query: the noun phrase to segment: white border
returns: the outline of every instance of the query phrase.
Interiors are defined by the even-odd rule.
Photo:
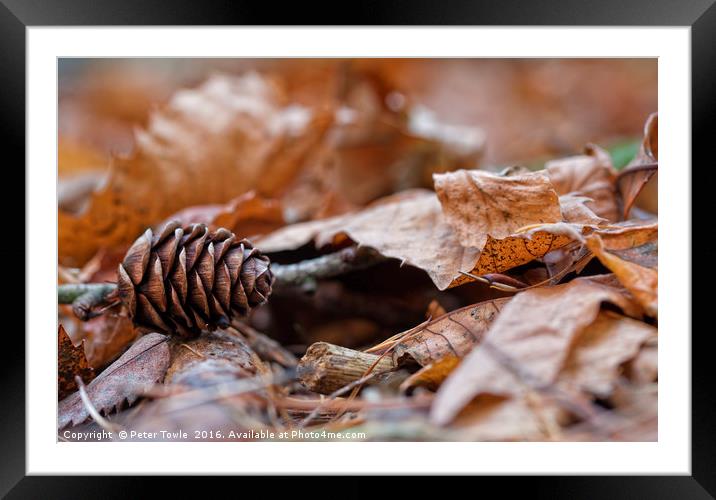
[[[28,117],[27,140],[28,221],[27,356],[27,474],[58,473],[118,474],[123,473],[440,473],[655,473],[690,474],[690,190],[690,28],[579,28],[165,28],[29,28],[27,34]],[[114,56],[255,57],[305,56],[310,57],[413,57],[658,57],[661,173],[660,310],[659,443],[56,443],[55,344],[56,325],[56,182],[56,57],[110,57]]]

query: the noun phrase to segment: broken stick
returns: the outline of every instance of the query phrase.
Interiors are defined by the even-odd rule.
[[[322,394],[329,394],[365,376],[369,373],[383,373],[395,370],[396,366],[391,356],[380,358],[380,356],[350,349],[323,342],[319,342],[310,346],[304,356],[299,362],[297,369],[298,378],[307,389]]]

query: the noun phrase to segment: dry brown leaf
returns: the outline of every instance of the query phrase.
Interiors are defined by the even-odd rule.
[[[360,245],[374,248],[386,257],[392,257],[425,271],[440,290],[475,280],[460,272],[471,272],[477,275],[502,272],[511,268],[527,263],[571,242],[573,237],[566,233],[554,234],[544,231],[512,236],[499,240],[489,237],[482,252],[473,247],[463,247],[442,213],[439,201],[434,193],[424,190],[409,190],[379,200],[360,212],[287,226],[257,240],[255,246],[267,253],[296,249],[311,242],[318,248],[328,245],[339,245],[349,239]]]
[[[89,365],[85,354],[84,341],[81,341],[79,346],[75,346],[66,332],[63,326],[59,324],[58,333],[58,397],[60,400],[78,389],[74,376],[79,376],[85,383],[89,383],[95,376],[94,370]]]
[[[165,379],[165,384],[177,384],[189,387],[202,387],[252,376],[257,372],[257,357],[241,338],[224,330],[217,330],[213,332],[206,332],[198,338],[188,341],[173,341],[171,347],[171,363],[167,371]]]
[[[612,271],[623,285],[631,292],[644,309],[646,313],[653,317],[658,317],[658,270],[643,266],[623,259],[607,251],[599,235],[595,234],[587,237],[587,246],[602,263],[606,267]]]
[[[619,213],[615,187],[616,175],[609,153],[594,145],[588,145],[585,154],[556,160],[549,161],[544,165],[550,180],[559,195],[580,195],[591,199],[584,204],[598,216],[611,221],[619,221]],[[566,220],[570,220],[564,213],[564,208],[563,213]]]
[[[477,257],[477,250],[462,247],[451,228],[445,221],[435,194],[426,190],[409,190],[383,199],[357,213],[288,226],[256,241],[256,247],[268,253],[297,248],[313,241],[318,249],[325,245],[339,243],[349,238],[361,245],[371,247],[388,257],[393,257],[426,271],[439,289],[446,289],[460,270],[470,271]]]
[[[605,250],[623,260],[654,270],[658,269],[658,222],[649,224],[637,225],[630,225],[619,227],[602,228],[595,232],[603,243]]]
[[[607,220],[596,215],[587,205],[591,203],[591,199],[579,194],[562,194],[559,199],[562,216],[565,222],[581,225],[599,225],[607,222]]]
[[[459,365],[461,358],[453,355],[447,355],[439,360],[424,366],[401,383],[400,388],[402,393],[417,387],[424,387],[433,391],[437,390],[442,383],[453,370]]]
[[[489,237],[498,240],[511,236],[520,228],[530,225],[558,222],[562,220],[558,197],[547,175],[543,171],[510,176],[505,176],[477,170],[461,170],[442,174],[434,175],[435,189],[447,222],[453,227],[462,246],[482,249]]]
[[[163,378],[169,364],[169,348],[166,342],[167,337],[156,333],[151,333],[142,337],[122,356],[94,379],[86,388],[89,399],[98,411],[105,414],[121,407],[125,401],[130,405],[143,393]],[[59,402],[58,410],[58,429],[83,423],[90,415],[82,401],[78,391]]]
[[[235,198],[224,204],[213,204],[194,206],[183,209],[167,218],[162,223],[155,225],[157,229],[163,227],[172,220],[177,220],[183,225],[188,225],[194,223],[205,223],[213,230],[222,227],[231,231],[239,238],[246,238],[257,235],[268,233],[284,225],[281,203],[276,200],[267,199],[257,195],[253,190]]]
[[[533,289],[520,293],[506,305],[483,339],[482,343],[470,353],[439,390],[431,411],[431,418],[436,424],[444,425],[453,419],[458,412],[476,396],[483,394],[510,396],[520,393],[527,384],[544,385],[554,383],[569,352],[569,347],[580,332],[595,320],[602,302],[610,302],[618,306],[630,316],[639,315],[640,311],[631,301],[627,293],[609,277],[579,278],[567,284]]]
[[[470,270],[470,274],[479,276],[487,274],[500,273],[542,257],[552,251],[563,247],[573,241],[572,231],[578,234],[579,230],[565,223],[561,223],[563,227],[569,228],[569,232],[558,231],[559,227],[553,227],[546,231],[537,231],[517,236],[511,236],[500,240],[489,237],[474,267]],[[450,286],[455,286],[472,281],[472,276],[458,275],[452,282]]]
[[[118,314],[116,308],[97,317],[80,323],[79,328],[83,333],[86,344],[86,349],[89,365],[95,368],[100,368],[117,358],[132,341],[137,337],[138,333],[131,320],[125,315]]]
[[[652,383],[658,381],[658,351],[657,342],[656,341],[643,346],[639,352],[629,364],[629,368],[628,372],[630,380],[638,385]]]
[[[454,426],[464,431],[464,440],[481,441],[541,441],[559,438],[555,435],[558,431],[558,420],[560,416],[559,408],[553,404],[543,400],[533,392],[524,397],[516,398],[504,398],[487,394],[478,397],[466,407],[454,421]]]
[[[455,356],[461,358],[468,354],[480,341],[483,335],[511,298],[507,297],[478,303],[452,311],[412,330],[392,349],[393,357],[396,363],[405,362],[406,358],[418,363],[421,367],[438,361],[447,356]]]
[[[587,392],[601,398],[607,398],[612,392],[619,374],[619,366],[636,357],[643,343],[656,338],[657,332],[656,328],[645,323],[608,311],[599,312],[595,321],[580,333],[572,347],[557,380],[558,386],[572,393]]]
[[[428,305],[425,316],[427,319],[436,318],[443,315],[447,313],[446,309],[443,306],[437,299],[433,299]]]
[[[622,217],[627,217],[635,201],[644,187],[658,171],[658,113],[653,113],[648,118],[644,127],[644,137],[638,154],[620,174],[617,180],[617,185],[621,197],[622,211]]]
[[[66,264],[81,265],[101,248],[130,242],[146,227],[156,223],[181,208],[204,203],[223,203],[251,189],[264,196],[270,196],[279,191],[294,178],[322,139],[333,118],[332,112],[313,110],[287,102],[277,85],[252,72],[242,77],[214,76],[197,89],[179,91],[163,109],[152,116],[146,130],[137,131],[137,148],[131,157],[114,159],[106,185],[93,195],[88,209],[78,216],[59,212],[59,260]]]

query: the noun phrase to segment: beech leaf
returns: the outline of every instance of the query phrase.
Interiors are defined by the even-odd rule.
[[[438,392],[431,410],[431,419],[440,426],[448,423],[476,396],[483,394],[514,396],[524,389],[525,384],[515,372],[515,366],[528,376],[533,383],[540,385],[554,383],[576,336],[595,320],[602,302],[610,302],[618,306],[626,313],[633,316],[641,314],[639,308],[632,303],[629,296],[611,277],[597,278],[577,278],[568,284],[528,290],[517,295],[504,308],[485,336],[482,343],[472,351],[444,383]]]
[[[614,384],[619,374],[619,368],[623,363],[636,357],[642,344],[651,339],[655,339],[657,334],[656,328],[645,323],[608,311],[601,311],[595,321],[579,334],[561,371],[557,380],[558,386],[573,392],[585,391],[604,399],[612,393]]]
[[[475,247],[481,250],[489,238],[502,239],[513,234],[519,229],[528,225],[558,222],[562,220],[558,197],[547,175],[543,171],[511,176],[498,175],[483,171],[473,170],[461,170],[454,172],[433,175],[435,188],[447,221],[454,229],[461,244],[465,247]]]
[[[599,235],[595,234],[587,238],[587,246],[607,268],[613,272],[619,280],[634,296],[649,316],[658,317],[658,271],[621,258],[605,250],[604,245]]]
[[[95,376],[94,370],[89,365],[85,353],[84,338],[79,345],[75,346],[66,332],[63,326],[59,324],[58,331],[58,398],[62,399],[69,394],[77,390],[77,385],[74,376],[80,376],[85,383],[89,383]]]
[[[144,392],[163,379],[169,364],[169,348],[166,342],[167,337],[157,333],[149,333],[139,339],[116,361],[96,377],[86,388],[90,401],[100,413],[107,414],[121,407],[125,401],[130,405]],[[77,425],[85,421],[89,414],[82,401],[78,391],[59,402],[58,411],[58,430],[70,425]]]
[[[450,356],[461,358],[468,354],[475,345],[479,344],[482,337],[505,305],[511,298],[507,297],[482,302],[455,310],[406,332],[405,338],[396,344],[392,352],[395,363],[400,364],[408,358],[423,366],[439,361],[445,357]],[[380,350],[370,350],[366,351],[380,353]]]
[[[550,180],[559,195],[578,195],[589,199],[584,205],[598,216],[611,221],[619,221],[619,213],[616,192],[616,172],[613,168],[611,158],[606,151],[594,145],[588,145],[583,155],[575,156],[549,161],[544,165]]]

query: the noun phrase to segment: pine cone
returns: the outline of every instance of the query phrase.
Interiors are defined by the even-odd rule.
[[[195,337],[204,329],[212,330],[229,326],[231,318],[246,316],[253,308],[266,302],[271,290],[273,279],[268,258],[246,240],[237,241],[234,234],[223,228],[210,233],[205,224],[193,224],[182,228],[179,222],[172,221],[157,236],[149,229],[131,245],[118,269],[118,287],[119,297],[137,326],[168,333],[175,333],[185,337]]]

